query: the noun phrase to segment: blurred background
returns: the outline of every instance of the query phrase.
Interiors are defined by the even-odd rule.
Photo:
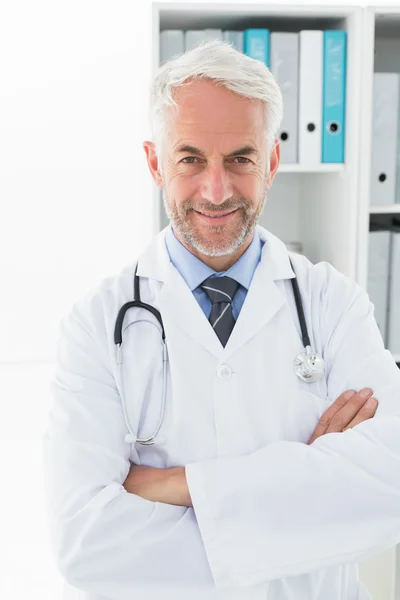
[[[259,224],[276,234],[294,251],[306,254],[314,263],[325,259],[368,291],[385,344],[400,365],[400,4],[324,3],[298,1],[294,4],[184,2],[179,3],[84,0],[64,2],[15,0],[0,5],[0,221],[0,259],[2,282],[0,298],[0,372],[2,415],[0,422],[1,491],[0,500],[0,597],[9,600],[61,600],[62,582],[50,554],[43,497],[40,446],[50,402],[49,382],[52,375],[60,319],[69,312],[73,304],[99,282],[135,259],[156,233],[167,224],[160,192],[153,184],[141,142],[151,139],[147,120],[148,88],[155,70],[167,59],[207,39],[226,39],[243,52],[265,62],[277,78],[283,92],[285,116],[279,133],[282,159]],[[375,600],[400,600],[400,559],[397,547],[360,565],[360,576]],[[304,31],[321,31],[321,46],[310,53],[324,60],[324,70],[317,76],[299,49],[300,39],[312,49],[313,40]],[[311,121],[324,131],[319,147],[314,147],[300,125]],[[329,54],[330,42],[339,45],[339,64]]]

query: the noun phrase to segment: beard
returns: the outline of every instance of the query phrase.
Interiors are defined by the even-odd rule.
[[[264,193],[255,209],[253,203],[243,197],[237,200],[230,200],[217,208],[215,205],[207,206],[201,206],[189,199],[182,202],[178,208],[175,203],[170,203],[164,186],[162,193],[165,211],[174,231],[186,244],[197,252],[209,257],[224,256],[235,253],[254,230],[258,220],[265,207],[267,199],[267,190],[264,186]],[[232,221],[222,225],[210,225],[205,228],[201,226],[200,222],[191,218],[191,212],[198,210],[204,213],[223,212],[231,211],[239,209],[237,214],[232,217]]]

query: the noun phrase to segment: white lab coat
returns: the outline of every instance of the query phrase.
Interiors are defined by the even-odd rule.
[[[305,256],[290,253],[298,279],[312,346],[326,361],[325,379],[309,385],[296,377],[292,363],[303,348],[291,282],[292,273],[285,244],[258,224],[260,238],[267,240],[243,306],[225,349],[183,278],[169,260],[162,229],[138,259],[142,300],[161,310],[168,347],[167,396],[164,422],[154,447],[130,443],[121,402],[121,372],[123,368],[126,406],[132,430],[142,438],[151,435],[157,426],[161,401],[162,349],[160,328],[153,314],[137,308],[127,311],[123,324],[123,367],[117,365],[113,334],[118,309],[133,298],[133,273],[136,261],[103,282],[73,307],[69,315],[62,320],[48,429],[43,440],[46,489],[52,546],[56,563],[74,599],[97,600],[365,600],[372,597],[358,580],[358,563],[400,542],[400,371],[384,346],[367,293],[325,261],[314,265]],[[158,467],[185,466],[193,508],[151,502],[126,491],[123,485],[131,462]],[[371,387],[380,403],[375,417],[343,433],[329,433],[306,445],[320,417],[344,390]]]

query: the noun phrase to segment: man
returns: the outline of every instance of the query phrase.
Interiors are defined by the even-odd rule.
[[[152,84],[151,113],[154,140],[143,143],[150,172],[162,191],[170,226],[158,234],[137,261],[142,301],[160,310],[167,343],[163,347],[159,323],[149,312],[137,307],[124,317],[120,363],[115,360],[114,325],[120,307],[132,299],[134,263],[106,281],[76,305],[62,324],[50,425],[44,441],[47,490],[53,548],[60,572],[69,584],[86,592],[86,600],[146,598],[201,599],[346,600],[369,597],[358,580],[356,563],[400,542],[400,372],[383,344],[367,294],[326,262],[313,265],[305,256],[289,254],[281,241],[256,223],[279,165],[280,151],[275,137],[282,115],[282,97],[267,67],[220,42],[210,42],[162,66]],[[325,359],[325,376],[309,384],[296,376],[292,361],[304,348],[291,284],[297,277],[312,347]],[[165,383],[167,393],[162,427],[151,445],[138,443],[154,431]]]

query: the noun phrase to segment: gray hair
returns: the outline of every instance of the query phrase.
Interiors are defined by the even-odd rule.
[[[193,79],[199,78],[211,80],[244,97],[263,100],[265,107],[265,134],[269,171],[269,158],[274,146],[274,141],[282,120],[283,112],[283,103],[281,91],[272,73],[265,64],[234,49],[230,43],[218,40],[215,40],[201,44],[188,52],[175,56],[158,69],[150,88],[150,96],[149,117],[152,139],[155,146],[161,168],[164,135],[167,128],[166,107],[178,105],[172,96],[174,88],[186,85]]]

